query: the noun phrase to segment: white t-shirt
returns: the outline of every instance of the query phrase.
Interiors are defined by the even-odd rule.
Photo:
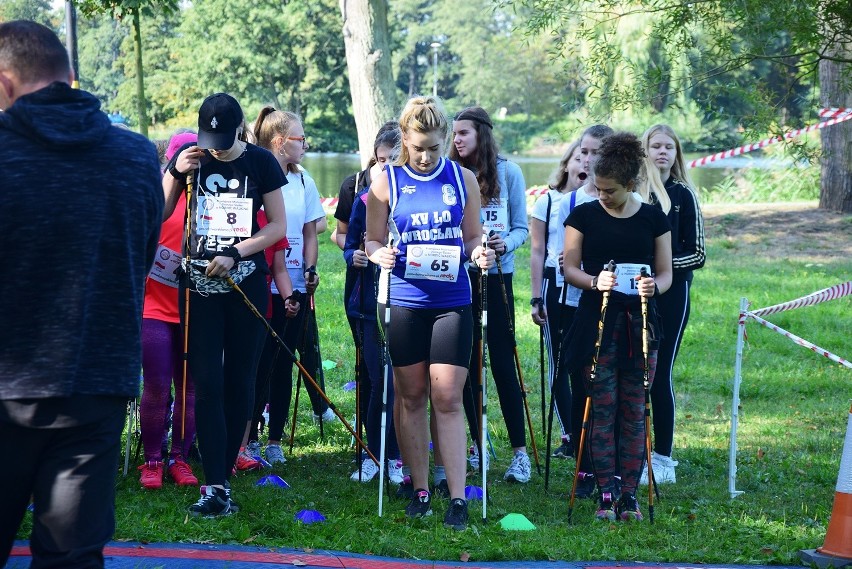
[[[564,240],[564,229],[559,220],[560,203],[567,194],[551,189],[546,194],[541,196],[535,203],[531,214],[532,218],[536,219],[546,224],[548,233],[547,238],[547,247],[544,267],[555,268],[558,266],[558,256],[562,249],[562,244]],[[550,219],[546,220],[548,203],[550,200]]]
[[[288,172],[287,177],[288,182],[282,189],[285,205],[287,224],[287,237],[290,245],[285,251],[285,261],[294,289],[306,293],[304,273],[306,266],[304,260],[304,247],[303,228],[305,224],[314,222],[325,216],[316,184],[306,171],[302,170],[298,173]],[[273,293],[277,293],[273,281]]]
[[[560,203],[557,225],[559,228],[558,247],[557,254],[563,250],[564,246],[564,223],[568,216],[575,207],[583,203],[591,202],[597,200],[597,196],[591,196],[585,190],[586,184],[576,191],[566,194],[564,198]],[[569,284],[567,294],[564,296],[566,305],[577,307],[582,290],[575,287]],[[563,275],[557,270],[557,285],[562,286],[565,284]],[[560,294],[560,302],[562,297]]]

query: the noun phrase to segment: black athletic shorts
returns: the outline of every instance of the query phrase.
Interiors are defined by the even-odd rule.
[[[471,305],[442,309],[408,308],[392,305],[389,339],[389,348],[392,365],[402,367],[426,361],[435,364],[448,364],[466,368],[469,366],[473,340],[473,325]],[[384,315],[384,305],[380,304],[379,316]]]

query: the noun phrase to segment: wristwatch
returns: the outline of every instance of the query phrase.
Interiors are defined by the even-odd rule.
[[[534,307],[537,306],[543,306],[544,303],[543,298],[539,297],[535,297],[530,299],[530,305]]]
[[[598,290],[597,286],[598,278],[597,276],[596,276],[592,278],[591,283],[591,290]]]

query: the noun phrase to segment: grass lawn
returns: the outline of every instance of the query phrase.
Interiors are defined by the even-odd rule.
[[[442,528],[445,504],[436,498],[433,517],[412,522],[404,519],[402,502],[386,497],[384,517],[377,517],[377,481],[363,485],[348,480],[354,466],[349,434],[338,424],[327,426],[322,443],[308,407],[301,398],[294,453],[277,472],[292,488],[257,487],[258,472],[238,476],[233,482],[235,496],[242,506],[241,513],[221,520],[189,519],[184,508],[198,499],[196,488],[177,488],[168,481],[160,492],[140,490],[136,471],[118,479],[116,539],[147,542],[228,543],[338,550],[416,559],[471,560],[584,560],[796,564],[798,550],[822,545],[831,510],[852,392],[852,372],[751,321],[744,357],[740,418],[738,488],[746,493],[732,501],[727,492],[727,465],[737,318],[740,297],[748,297],[756,308],[790,300],[851,279],[852,218],[835,215],[830,219],[839,226],[828,248],[804,241],[791,244],[750,234],[750,212],[707,215],[708,263],[695,277],[691,318],[675,370],[677,421],[674,455],[680,462],[677,485],[661,486],[654,524],[602,524],[593,522],[594,503],[584,500],[576,505],[573,524],[567,523],[567,498],[573,466],[572,460],[554,460],[549,494],[543,491],[543,478],[535,474],[528,485],[509,485],[500,478],[512,457],[493,385],[488,425],[497,455],[490,469],[488,523],[480,522],[481,504],[472,501],[470,527],[462,533]],[[340,254],[323,234],[320,261],[322,284],[317,297],[322,356],[338,365],[325,374],[329,397],[350,417],[354,414],[354,392],[343,392],[342,385],[353,379],[353,348],[340,299],[345,269]],[[773,323],[848,359],[852,334],[852,296],[768,317]],[[515,279],[518,345],[543,468],[537,328],[528,317],[528,249],[518,251]],[[512,511],[525,515],[538,529],[530,532],[505,532],[497,521]],[[326,523],[307,525],[294,521],[294,513],[303,509],[317,509],[327,517]],[[643,511],[647,511],[647,493],[639,493]],[[19,535],[22,539],[30,532],[27,520]],[[802,238],[815,239],[806,228]]]

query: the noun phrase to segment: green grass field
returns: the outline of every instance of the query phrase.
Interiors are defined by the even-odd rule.
[[[713,222],[708,222],[708,263],[695,277],[691,318],[674,374],[678,406],[674,456],[680,461],[677,485],[661,486],[654,524],[595,524],[593,502],[578,502],[571,525],[566,517],[573,460],[554,460],[549,494],[537,474],[528,485],[509,485],[500,479],[512,456],[496,397],[489,409],[489,429],[498,456],[490,469],[488,523],[480,522],[481,504],[472,501],[470,527],[462,533],[442,528],[445,503],[435,500],[435,515],[423,520],[406,521],[401,501],[386,497],[384,517],[377,517],[377,481],[363,485],[348,480],[354,466],[349,434],[338,424],[326,427],[324,444],[311,420],[310,408],[301,399],[294,452],[276,472],[290,484],[290,490],[255,485],[260,473],[241,474],[233,482],[235,496],[242,506],[241,513],[221,520],[189,519],[185,507],[197,500],[198,490],[166,484],[160,492],[140,490],[136,471],[118,479],[116,539],[149,542],[227,543],[329,549],[416,559],[471,560],[598,560],[679,562],[796,564],[798,550],[821,546],[831,510],[852,392],[852,372],[752,322],[748,326],[741,397],[738,488],[746,493],[732,500],[727,492],[727,466],[737,318],[740,297],[748,297],[756,308],[793,299],[850,279],[852,259],[840,258],[820,264],[797,258],[770,261],[713,234]],[[353,348],[340,299],[344,275],[343,258],[324,234],[321,239],[321,287],[317,297],[322,356],[338,365],[325,376],[329,396],[348,418],[354,414],[354,393],[341,390],[352,377]],[[770,316],[769,320],[841,356],[849,357],[852,299],[847,298]],[[538,353],[538,331],[528,316],[528,247],[517,253],[515,283],[519,350],[543,468]],[[505,532],[497,521],[512,511],[525,515],[538,529],[530,532]],[[323,524],[304,525],[294,520],[295,512],[306,508],[320,510],[328,519]],[[640,503],[647,514],[647,494],[640,491]],[[19,535],[23,538],[30,532],[26,524]]]

